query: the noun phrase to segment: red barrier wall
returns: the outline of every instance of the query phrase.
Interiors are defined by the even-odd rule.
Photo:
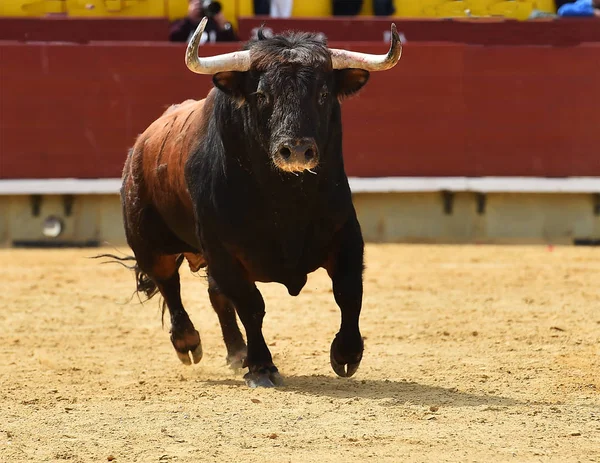
[[[386,41],[390,38],[383,38],[389,33],[392,20],[397,26],[399,33],[403,34],[408,42],[448,42],[487,45],[550,45],[571,46],[587,42],[600,42],[600,18],[564,18],[521,21],[493,18],[453,19],[455,20],[362,17],[344,18],[302,18],[284,19],[253,17],[241,17],[238,23],[240,38],[246,40],[253,36],[253,32],[263,24],[277,33],[287,30],[301,30],[323,32],[330,41]]]
[[[456,44],[408,44],[399,65],[391,71],[374,73],[361,95],[344,103],[344,141],[347,172],[354,176],[588,176],[600,176],[600,158],[597,147],[600,100],[600,45],[555,48],[549,47],[481,47]],[[185,67],[183,44],[99,43],[88,45],[22,44],[0,43],[0,178],[95,177],[119,177],[127,150],[141,131],[171,103],[204,96],[210,86],[210,77],[191,74]],[[347,47],[358,51],[382,53],[383,44],[331,43],[335,47]],[[232,46],[216,45],[203,48],[205,54],[232,51]]]
[[[542,19],[524,22],[500,18],[448,19],[419,19],[393,18],[400,32],[411,42],[436,41],[489,45],[574,45],[587,42],[600,42],[600,18],[574,18]],[[0,17],[0,40],[30,41],[58,41],[82,43],[107,40],[116,41],[168,41],[169,20],[165,18],[92,18],[54,17],[30,18]],[[239,31],[241,39],[246,40],[252,36],[252,31],[263,23],[277,33],[289,29],[325,32],[330,41],[382,41],[389,32],[392,19],[375,17],[327,18],[302,18],[284,19],[257,17],[241,17],[239,21]]]
[[[167,41],[169,30],[169,18],[87,18],[53,17],[28,18],[6,17],[0,17],[0,40],[25,41],[56,41],[82,43],[107,40],[116,41]]]
[[[393,18],[400,32],[410,41],[436,41],[489,45],[574,45],[587,42],[600,42],[600,18],[566,18],[519,21],[500,18],[425,19]],[[54,17],[32,18],[0,17],[0,40],[33,41],[58,41],[82,43],[107,40],[118,41],[164,41],[168,39],[169,22],[168,18],[93,18]],[[277,33],[289,29],[325,32],[330,41],[382,41],[389,30],[392,19],[375,17],[327,18],[299,18],[285,19],[257,17],[241,17],[239,21],[239,31],[241,39],[246,40],[252,36],[252,31],[263,23]]]

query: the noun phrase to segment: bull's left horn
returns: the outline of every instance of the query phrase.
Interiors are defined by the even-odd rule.
[[[402,45],[395,24],[391,24],[391,41],[390,48],[387,54],[383,55],[378,55],[355,52],[339,49],[330,49],[332,58],[333,69],[344,69],[355,68],[370,71],[382,71],[390,69],[395,66],[401,57],[402,49]]]
[[[251,62],[250,53],[248,50],[201,58],[198,55],[199,44],[208,19],[205,16],[201,21],[188,44],[185,58],[187,67],[194,73],[203,74],[214,74],[224,71],[249,71]]]

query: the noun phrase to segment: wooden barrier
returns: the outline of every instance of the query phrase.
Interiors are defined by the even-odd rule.
[[[0,17],[0,40],[19,41],[23,42],[50,41],[85,43],[92,41],[168,41],[169,20],[165,18],[82,18],[60,17],[26,18]]]
[[[600,105],[600,45],[582,45],[574,47],[484,47],[455,44],[407,43],[400,65],[390,71],[374,73],[361,95],[343,104],[345,160],[349,175],[363,177],[398,176],[535,176],[539,177],[600,176],[600,158],[597,154],[597,116]],[[2,42],[0,50],[0,178],[106,178],[119,177],[127,151],[139,133],[169,105],[190,98],[202,98],[211,86],[210,76],[198,76],[185,69],[183,44],[120,43],[66,44],[25,44]],[[380,54],[385,44],[334,43],[330,46]],[[232,51],[232,45],[204,46],[203,55]]]
[[[395,22],[408,42],[448,42],[487,45],[551,45],[570,46],[588,42],[600,42],[600,18],[574,18],[540,19],[526,22],[499,18],[450,19],[419,19],[362,17],[299,18],[287,19],[256,17],[240,17],[238,28],[241,39],[246,40],[253,36],[253,32],[262,24],[276,32],[290,29],[324,32],[330,41],[387,41],[391,21]],[[93,41],[164,41],[168,39],[169,22],[168,18],[83,18],[61,17],[28,18],[0,17],[0,40],[29,41],[59,41],[81,43]]]
[[[330,41],[388,41],[391,21],[397,25],[398,30],[408,42],[448,42],[484,45],[550,45],[571,46],[587,42],[600,42],[600,18],[573,18],[539,19],[526,22],[499,18],[450,19],[421,19],[364,17],[354,18],[297,18],[289,19],[250,17],[241,17],[238,22],[239,32],[241,40],[247,40],[255,35],[255,31],[264,23],[266,27],[277,33],[287,30],[301,30],[323,32]]]

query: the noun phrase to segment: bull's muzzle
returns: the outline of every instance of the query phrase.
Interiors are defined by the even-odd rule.
[[[318,159],[319,155],[317,146],[313,138],[302,138],[301,139],[289,140],[281,143],[274,156],[274,163],[279,169],[290,172],[300,172],[313,169],[318,165]]]

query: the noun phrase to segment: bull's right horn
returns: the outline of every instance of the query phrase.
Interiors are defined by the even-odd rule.
[[[198,53],[199,44],[208,19],[205,16],[201,21],[188,44],[186,52],[186,65],[192,72],[200,74],[214,74],[225,71],[238,71],[243,72],[249,70],[251,64],[250,51],[246,50],[208,57],[199,58]]]
[[[402,45],[395,24],[391,24],[391,39],[390,48],[387,54],[383,55],[378,55],[348,51],[341,49],[330,49],[332,58],[333,69],[341,69],[356,68],[371,71],[382,71],[390,69],[396,65],[402,54]]]

